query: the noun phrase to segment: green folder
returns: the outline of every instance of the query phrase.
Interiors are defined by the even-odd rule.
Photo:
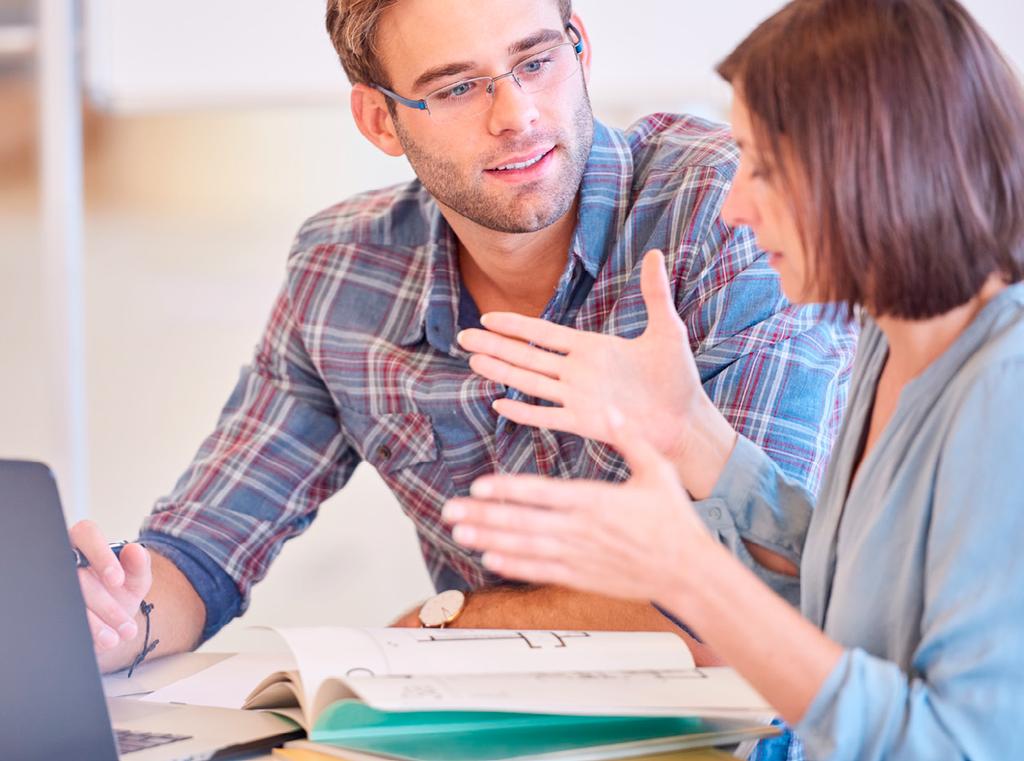
[[[737,737],[724,738],[721,724],[690,717],[619,717],[459,711],[380,711],[354,700],[343,700],[332,705],[321,714],[310,735],[311,741],[411,761],[495,761],[577,751],[582,749],[638,743],[635,753],[613,753],[602,757],[639,755],[650,751],[649,741],[681,737],[685,742],[667,743],[664,750],[711,745],[715,742],[735,742],[746,737],[772,734],[772,728],[746,725],[744,732],[726,732]]]

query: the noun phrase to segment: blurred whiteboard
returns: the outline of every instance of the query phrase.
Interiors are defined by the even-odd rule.
[[[88,93],[96,105],[118,112],[144,112],[232,106],[346,103],[348,84],[324,28],[325,0],[86,0],[86,76]],[[575,7],[587,25],[594,55],[591,92],[599,114],[633,115],[652,110],[722,111],[729,91],[713,74],[713,66],[761,20],[783,5],[779,0],[629,0],[575,0]],[[966,4],[1021,69],[1024,60],[1024,3],[1005,0],[967,0]]]

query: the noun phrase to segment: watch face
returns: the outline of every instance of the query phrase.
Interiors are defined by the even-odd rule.
[[[420,610],[419,617],[422,624],[426,627],[435,628],[443,626],[453,621],[461,611],[465,601],[465,594],[458,590],[447,590],[426,601]]]

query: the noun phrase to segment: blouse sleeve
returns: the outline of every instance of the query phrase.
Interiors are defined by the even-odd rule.
[[[799,567],[803,547],[813,508],[813,498],[801,483],[787,475],[761,448],[743,436],[739,436],[734,449],[711,495],[695,504],[698,513],[709,528],[739,559],[778,594],[795,606],[799,604],[800,590],[799,578],[773,572],[754,560],[744,545],[744,539],[766,548],[786,558]]]
[[[796,728],[811,758],[868,761],[887,759],[1024,759],[1024,551],[1024,497],[1020,485],[1020,471],[1024,464],[1024,393],[1024,359],[1018,358],[990,367],[971,383],[950,419],[935,471],[921,474],[922,488],[934,489],[923,561],[925,568],[921,610],[907,612],[907,625],[920,630],[909,670],[856,648],[847,651]],[[894,537],[893,551],[899,551],[898,537]]]

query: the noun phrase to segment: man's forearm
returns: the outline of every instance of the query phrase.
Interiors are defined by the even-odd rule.
[[[584,630],[657,631],[672,632],[686,641],[699,665],[710,665],[720,662],[717,656],[705,646],[695,640],[650,604],[643,602],[622,600],[550,586],[524,588],[512,587],[493,587],[475,591],[468,596],[466,607],[454,623],[455,627],[470,628]]]
[[[182,572],[169,560],[153,550],[149,550],[152,563],[153,582],[151,590],[145,597],[146,601],[153,604],[149,642],[161,641],[149,658],[153,658],[189,650],[197,646],[205,620],[205,608],[203,602]],[[98,660],[101,671],[106,674],[129,666],[144,646],[146,626],[145,618],[139,611],[135,618],[139,633],[137,637],[99,655]]]

